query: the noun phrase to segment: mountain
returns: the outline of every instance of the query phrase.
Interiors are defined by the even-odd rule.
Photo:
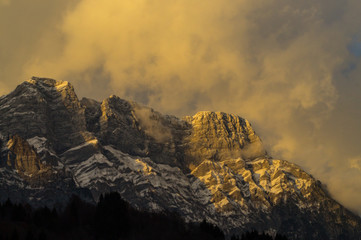
[[[101,102],[86,98],[79,100],[72,85],[65,81],[34,77],[20,85],[11,93],[0,98],[0,200],[4,201],[9,198],[13,201],[30,203],[34,206],[44,205],[62,207],[74,193],[89,203],[95,203],[103,193],[116,191],[135,208],[153,211],[175,211],[187,221],[200,222],[204,219],[217,225],[228,235],[254,229],[272,234],[278,232],[284,234],[290,239],[361,239],[361,219],[332,199],[322,184],[295,164],[270,157],[264,149],[262,142],[248,121],[236,115],[217,112],[202,112],[180,119],[157,112],[150,108],[125,100],[113,95]]]

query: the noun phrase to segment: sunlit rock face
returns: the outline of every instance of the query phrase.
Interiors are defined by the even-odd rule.
[[[207,161],[203,161],[197,168],[192,171],[192,174],[201,180],[213,194],[212,200],[216,208],[222,212],[229,212],[236,211],[240,208],[244,208],[245,212],[253,214],[247,210],[253,207],[260,208],[267,210],[273,206],[286,201],[290,198],[296,200],[300,207],[310,207],[310,204],[314,204],[316,199],[324,199],[326,195],[319,187],[314,179],[296,166],[285,161],[260,158],[252,161],[245,161],[241,159],[231,159],[219,162]]]
[[[95,202],[101,193],[117,190],[125,199],[138,208],[155,211],[176,211],[188,221],[201,221],[205,219],[219,226],[228,234],[254,229],[271,233],[278,231],[293,239],[361,239],[361,220],[332,199],[319,182],[296,165],[286,161],[273,159],[265,151],[262,142],[248,121],[236,115],[217,112],[202,112],[180,119],[162,114],[151,109],[113,95],[100,102],[88,98],[78,99],[71,84],[67,82],[35,77],[18,86],[13,92],[0,98],[0,200],[4,202],[9,196],[13,201],[26,202],[36,205],[62,206],[74,192],[89,202]]]
[[[255,133],[248,121],[235,115],[218,112],[200,112],[192,117],[186,117],[185,119],[191,126],[191,134],[185,139],[188,146],[186,150],[187,159],[186,159],[188,167],[192,170],[205,160],[210,160],[216,162],[234,158],[252,159],[267,155],[260,139]]]
[[[16,169],[16,170],[20,175],[32,177],[33,175],[38,174],[47,170],[48,169],[46,165],[42,164],[35,151],[29,144],[29,143],[24,140],[19,136],[15,135],[16,136],[11,137],[6,145],[9,150],[7,156],[7,165],[12,168]]]

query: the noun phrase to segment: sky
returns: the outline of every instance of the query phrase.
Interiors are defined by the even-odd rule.
[[[288,160],[297,164],[328,186],[328,190],[334,198],[355,212],[361,214],[361,17],[361,0],[262,0],[256,1],[234,0],[209,0],[205,1],[183,0],[124,0],[120,1],[108,0],[0,0],[0,95],[7,94],[19,84],[32,76],[46,77],[69,81],[73,84],[79,97],[90,97],[100,101],[112,94],[150,106],[161,112],[178,116],[192,115],[201,110],[219,111],[237,114],[249,120],[273,157]]]

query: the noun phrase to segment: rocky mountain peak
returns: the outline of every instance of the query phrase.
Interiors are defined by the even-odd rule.
[[[194,127],[202,127],[204,130],[204,127],[211,128],[215,129],[215,130],[219,135],[226,134],[231,138],[246,138],[247,141],[252,142],[258,141],[260,139],[255,133],[248,120],[242,118],[236,115],[221,112],[202,111],[197,113],[192,117],[186,117],[186,120],[190,122]]]
[[[154,110],[112,95],[101,102],[86,98],[79,101],[71,84],[65,81],[34,77],[20,85],[11,93],[0,98],[0,201],[9,198],[16,201],[42,205],[64,204],[71,194],[75,193],[90,201],[97,201],[101,193],[116,191],[137,208],[158,211],[176,211],[188,221],[200,221],[204,219],[219,226],[227,233],[238,233],[251,229],[262,231],[278,231],[285,234],[291,239],[361,239],[361,220],[331,198],[318,181],[297,166],[286,161],[274,159],[268,156],[261,140],[247,120],[236,115],[219,112],[203,111],[182,120],[174,116],[164,115]]]
[[[57,80],[49,78],[45,78],[33,76],[32,78],[26,81],[34,85],[42,85],[48,87],[56,87],[61,85],[66,86],[73,86],[67,81]]]
[[[221,160],[241,157],[244,159],[254,159],[258,157],[266,156],[266,152],[264,148],[261,140],[255,133],[249,122],[247,120],[233,114],[228,114],[221,112],[202,111],[196,114],[192,117],[186,117],[185,119],[192,127],[190,136],[187,137],[188,143],[188,147],[187,152],[190,156],[191,160],[189,164],[191,170],[204,160],[220,161]]]
[[[131,113],[132,109],[133,108],[131,103],[130,102],[120,98],[119,97],[115,95],[111,95],[111,96],[103,100],[101,106],[103,118],[104,117],[112,116],[116,115],[116,112],[120,112],[122,113],[127,114]]]
[[[46,96],[56,96],[56,97],[61,99],[61,100],[67,108],[71,109],[78,110],[82,108],[74,89],[73,85],[71,84],[67,81],[56,80],[48,78],[32,77],[31,79],[26,81],[26,83],[29,83],[35,87]]]
[[[84,108],[79,101],[72,85],[66,81],[58,81],[47,78],[32,77],[31,79],[20,84],[14,91],[0,99],[0,115],[3,117],[0,121],[0,131],[5,135],[18,135],[26,139],[36,137],[44,137],[54,144],[54,150],[61,152],[72,146],[85,141],[91,137],[86,131],[86,124],[84,112]]]

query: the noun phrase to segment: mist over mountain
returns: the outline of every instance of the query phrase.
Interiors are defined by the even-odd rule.
[[[361,239],[361,219],[332,199],[321,183],[296,165],[284,160],[273,159],[265,150],[260,138],[247,120],[232,114],[205,111],[180,119],[176,117],[162,114],[149,108],[113,95],[101,102],[88,98],[78,99],[73,87],[69,82],[35,77],[19,85],[13,92],[0,97],[0,200],[27,203],[36,206],[62,207],[67,203],[71,195],[75,194],[89,203],[95,203],[103,193],[117,192],[136,209],[159,212],[164,211],[175,212],[188,222],[200,222],[204,219],[220,228],[228,235],[252,229],[272,234],[283,233],[290,239]]]

